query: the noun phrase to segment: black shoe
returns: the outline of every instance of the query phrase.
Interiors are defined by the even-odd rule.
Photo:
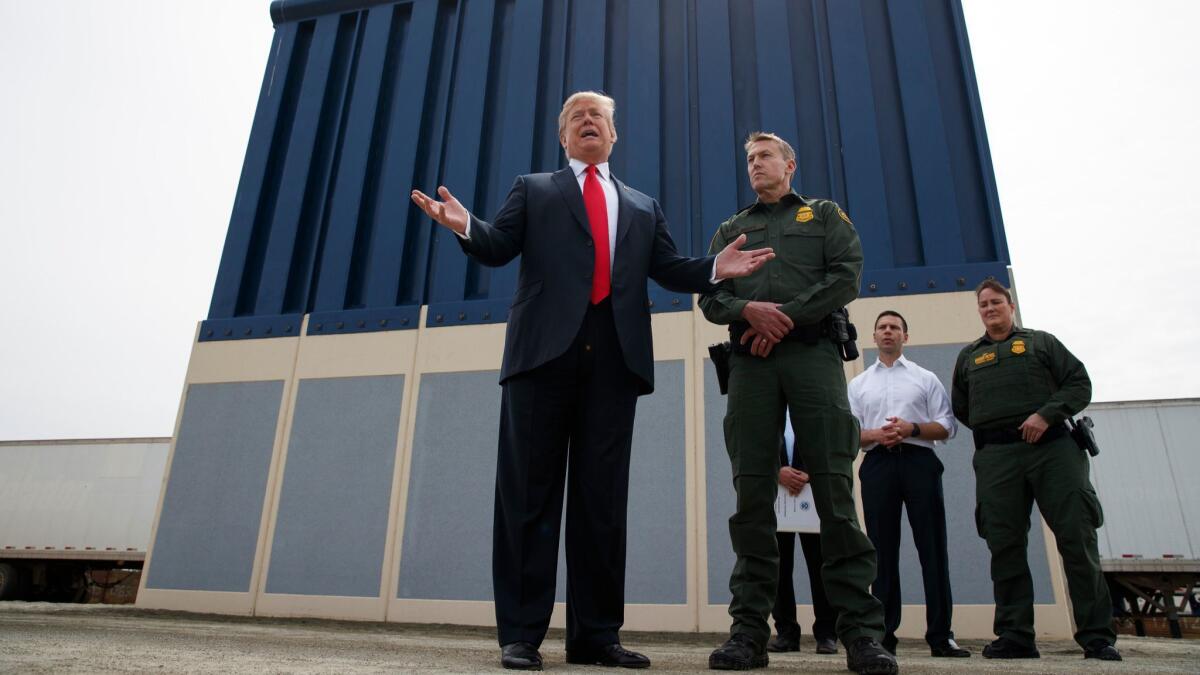
[[[1084,651],[1084,658],[1088,659],[1092,658],[1096,659],[1114,661],[1122,661],[1123,659],[1120,653],[1113,645],[1102,639],[1097,639],[1089,642]]]
[[[767,652],[792,652],[799,651],[799,637],[791,638],[787,638],[783,636],[777,636],[769,641],[766,647]]]
[[[984,647],[982,653],[985,658],[994,659],[1029,659],[1040,658],[1040,653],[1034,645],[1025,646],[1006,638],[1000,637]]]
[[[709,659],[709,668],[717,670],[747,670],[766,667],[770,661],[766,651],[757,646],[751,637],[743,633],[735,633],[720,647],[712,652]]]
[[[894,634],[888,634],[883,637],[880,644],[883,648],[893,656],[896,656],[896,652],[898,645],[898,640]]]
[[[505,669],[534,670],[538,671],[542,670],[542,658],[538,651],[532,644],[525,642],[517,642],[502,646],[501,664]]]
[[[854,640],[847,648],[847,669],[861,675],[895,675],[899,673],[899,668],[894,656],[889,653],[877,642],[872,637],[863,636]]]
[[[624,649],[620,643],[612,643],[593,650],[567,650],[566,657],[566,663],[581,665],[599,665],[607,667],[617,667],[638,669],[649,668],[651,664],[650,659],[642,654]]]
[[[971,652],[958,646],[954,639],[949,639],[942,643],[930,646],[932,657],[953,657],[962,658],[971,656]]]
[[[838,654],[837,641],[831,638],[821,638],[816,640],[816,646],[815,653],[820,654]]]

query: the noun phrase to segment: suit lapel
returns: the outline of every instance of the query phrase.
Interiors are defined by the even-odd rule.
[[[581,228],[591,236],[591,230],[581,192],[576,178],[570,166],[553,173],[553,181],[557,186],[568,208]]]
[[[633,206],[630,202],[630,196],[626,193],[629,189],[625,184],[620,181],[610,172],[610,176],[615,186],[618,199],[617,231],[615,241],[618,247],[628,231],[632,222]]]

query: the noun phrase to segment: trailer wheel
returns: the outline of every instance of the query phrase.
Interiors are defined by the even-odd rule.
[[[8,563],[0,563],[0,600],[8,600],[17,598],[20,590],[20,583],[21,579],[19,570],[13,565]]]

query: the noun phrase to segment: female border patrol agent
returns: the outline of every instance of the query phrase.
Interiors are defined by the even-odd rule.
[[[1068,433],[1064,422],[1089,404],[1092,388],[1085,366],[1050,333],[1014,326],[1014,306],[1008,289],[990,278],[976,288],[977,308],[986,329],[984,336],[966,346],[958,357],[953,378],[952,406],[955,416],[973,430],[976,449],[973,461],[977,495],[976,524],[991,553],[991,574],[996,604],[993,632],[999,637],[982,650],[986,658],[1039,658],[1034,632],[1033,583],[1027,561],[1027,537],[1034,500],[1052,530],[1063,560],[1076,626],[1075,640],[1084,648],[1085,659],[1122,660],[1114,645],[1110,596],[1100,568],[1096,529],[1102,525],[1102,510],[1089,478],[1088,459]]]

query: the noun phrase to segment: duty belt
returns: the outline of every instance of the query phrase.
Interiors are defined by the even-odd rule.
[[[986,444],[1007,444],[1024,442],[1021,431],[1017,429],[982,429],[973,431],[973,437],[976,450],[982,449]],[[1068,431],[1064,424],[1060,424],[1051,427],[1046,430],[1035,445],[1043,444],[1057,439],[1067,435]]]
[[[808,344],[815,344],[823,337],[828,335],[826,322],[822,321],[814,324],[800,325],[795,326],[782,340],[787,341],[796,341]],[[742,344],[741,339],[744,333],[751,328],[747,322],[734,322],[729,324],[731,346],[733,351],[739,353],[750,353],[751,348],[750,344]]]

